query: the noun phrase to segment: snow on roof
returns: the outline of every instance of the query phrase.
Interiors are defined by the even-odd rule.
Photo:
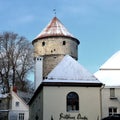
[[[120,70],[100,70],[98,71],[94,74],[101,82],[107,86],[120,86]]]
[[[0,98],[7,98],[8,96],[8,94],[1,94],[0,92]]]
[[[117,52],[109,59],[100,67],[99,71],[98,71],[94,74],[101,82],[107,86],[120,86],[120,51]]]
[[[117,52],[113,55],[111,55],[113,56],[109,58],[100,68],[101,69],[119,69],[120,71],[120,51]]]
[[[74,36],[70,33],[68,31],[60,21],[57,17],[54,17],[50,22],[43,30],[43,31],[39,34],[38,35],[35,39],[46,37],[55,36],[62,36],[73,37],[74,39]]]
[[[60,63],[48,74],[47,79],[46,79],[42,82],[70,82],[85,83],[100,83],[97,79],[96,77],[95,77],[90,73],[81,65],[75,60],[70,56],[68,55],[66,55]]]

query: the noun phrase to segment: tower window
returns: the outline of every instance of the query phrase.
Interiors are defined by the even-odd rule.
[[[43,40],[42,45],[43,46],[45,46],[45,42]]]
[[[66,41],[63,41],[63,45],[66,45]]]
[[[67,111],[74,111],[79,110],[79,98],[78,94],[74,92],[71,92],[67,94]]]

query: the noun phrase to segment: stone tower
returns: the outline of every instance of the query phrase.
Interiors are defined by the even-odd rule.
[[[78,39],[77,39],[71,34],[68,31],[64,26],[59,20],[57,17],[54,17],[50,22],[43,30],[33,41],[32,43],[34,47],[34,56],[36,61],[41,61],[36,64],[37,69],[41,69],[38,65],[42,65],[42,70],[43,71],[42,75],[43,79],[47,76],[50,71],[59,63],[64,56],[68,54],[69,55],[73,57],[73,58],[77,60],[78,58],[78,47],[79,43],[80,43]],[[39,73],[38,74],[39,76]]]

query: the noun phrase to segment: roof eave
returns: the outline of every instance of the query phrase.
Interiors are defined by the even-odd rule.
[[[77,38],[75,38],[70,36],[66,36],[62,35],[64,36],[60,35],[53,35],[51,36],[46,36],[35,38],[32,42],[33,45],[34,43],[35,42],[42,39],[46,38],[59,37],[69,38],[75,40],[79,46],[80,42]]]
[[[100,87],[104,84],[100,83],[85,83],[87,82],[83,83],[85,82],[80,83],[72,82],[43,82],[43,86],[71,86],[75,87],[73,86],[78,87]]]

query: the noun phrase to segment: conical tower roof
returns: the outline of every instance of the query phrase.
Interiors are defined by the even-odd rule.
[[[38,34],[36,38],[34,38],[36,39],[34,40],[43,38],[48,37],[54,37],[59,36],[60,37],[61,36],[66,37],[70,37],[76,39],[79,44],[79,41],[69,32],[68,31],[60,21],[57,17],[54,17],[49,23],[43,30],[40,34]]]

